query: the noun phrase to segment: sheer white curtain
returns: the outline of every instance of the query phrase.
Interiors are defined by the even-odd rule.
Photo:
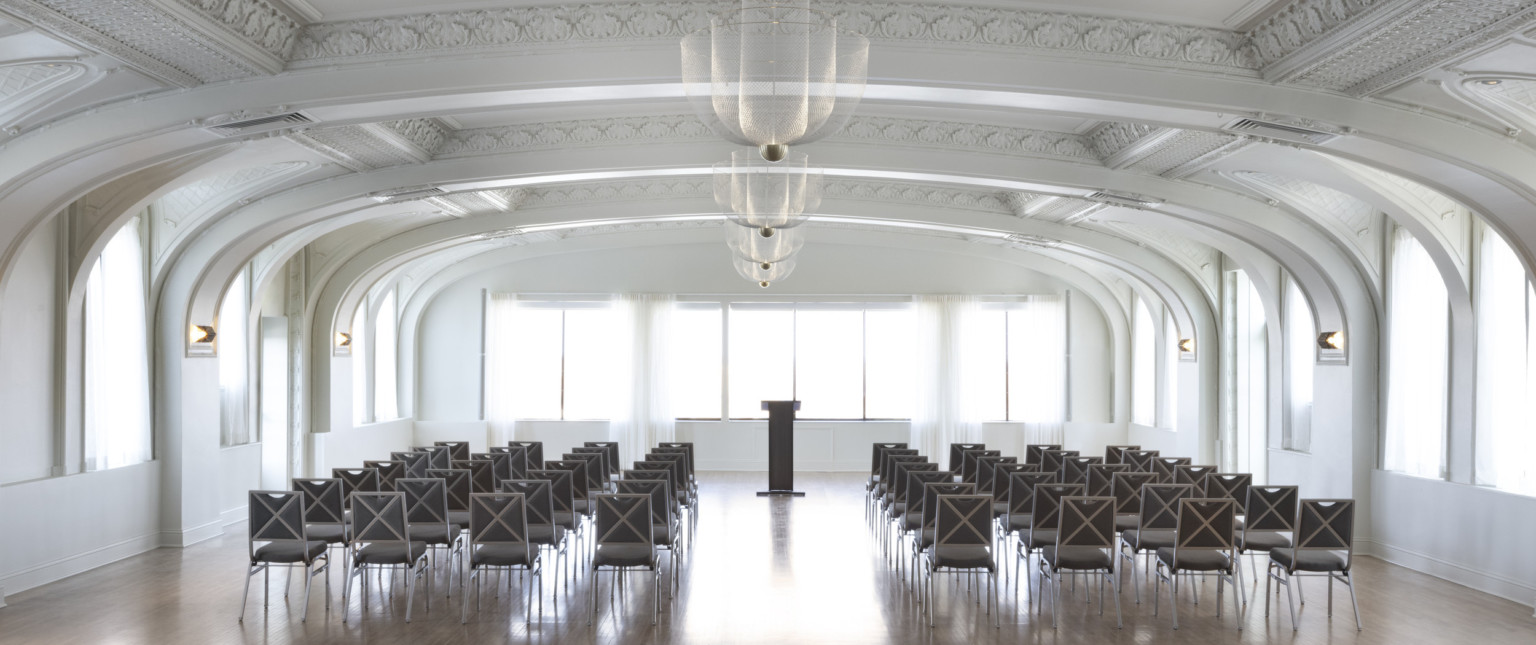
[[[1443,477],[1447,387],[1448,297],[1443,279],[1428,254],[1407,230],[1399,228],[1394,235],[1387,294],[1388,348],[1386,359],[1388,363],[1387,403],[1383,459],[1383,469],[1424,477]]]
[[[609,425],[610,440],[620,442],[621,464],[635,461],[658,442],[675,440],[675,417],[672,411],[672,394],[670,390],[671,330],[676,297],[665,294],[624,294],[616,297],[616,317],[620,342],[616,369],[624,376],[616,385],[619,401]]]
[[[1476,484],[1536,496],[1536,469],[1530,458],[1536,451],[1536,435],[1531,425],[1536,413],[1536,341],[1533,333],[1531,314],[1536,295],[1529,283],[1526,270],[1508,244],[1491,229],[1483,231],[1475,294],[1478,328],[1475,475]]]
[[[1009,312],[1010,323],[1017,320],[1010,330],[1010,345],[1014,355],[1010,357],[1010,388],[1015,391],[1013,398],[1019,410],[1013,415],[1024,422],[1024,440],[1026,444],[1059,444],[1063,442],[1063,432],[1066,413],[1066,346],[1065,307],[1062,297],[1054,295],[1032,296],[1018,308]]]
[[[84,456],[86,470],[95,471],[137,464],[152,459],[152,444],[144,267],[138,224],[137,218],[127,224],[108,242],[87,280],[85,301]]]
[[[374,420],[379,421],[399,418],[397,399],[397,327],[396,290],[392,288],[384,295],[375,319],[374,330]]]
[[[1294,279],[1287,278],[1283,305],[1284,311],[1286,400],[1284,432],[1282,438],[1282,448],[1306,452],[1310,449],[1311,418],[1314,390],[1316,332],[1311,309]]]
[[[516,422],[518,414],[513,397],[509,395],[515,386],[516,368],[512,347],[516,342],[514,327],[517,307],[517,295],[508,293],[491,293],[486,304],[484,339],[485,344],[484,367],[485,372],[484,399],[485,416],[490,428],[493,445],[505,445],[507,441],[516,439]]]
[[[909,444],[936,459],[946,459],[949,444],[956,442],[979,442],[982,437],[980,420],[975,413],[978,407],[970,381],[972,377],[966,367],[968,353],[987,349],[971,347],[966,341],[967,336],[978,337],[969,330],[974,325],[979,306],[975,296],[954,295],[918,296],[915,308],[915,339],[917,384]]]
[[[221,412],[221,446],[247,445],[256,439],[248,419],[248,404],[249,400],[247,322],[249,314],[249,291],[246,271],[242,271],[226,293],[219,308],[217,333],[219,381]]]
[[[1156,333],[1151,311],[1146,302],[1138,296],[1134,300],[1132,327],[1131,406],[1133,423],[1148,426],[1155,426],[1157,422],[1156,411]]]

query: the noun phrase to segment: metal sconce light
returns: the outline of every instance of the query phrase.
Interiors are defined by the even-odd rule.
[[[1195,350],[1195,341],[1191,338],[1185,338],[1178,341],[1178,348],[1183,353],[1193,353]]]
[[[1327,350],[1342,350],[1344,342],[1342,332],[1338,331],[1328,331],[1319,334],[1317,338],[1317,343],[1320,349]]]
[[[209,325],[193,325],[190,330],[190,342],[197,344],[211,344],[217,335],[213,326]]]
[[[349,333],[343,332],[337,332],[335,335],[335,343],[337,347],[350,347],[352,338]]]

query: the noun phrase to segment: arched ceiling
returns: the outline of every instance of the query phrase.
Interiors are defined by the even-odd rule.
[[[1511,240],[1529,265],[1536,242],[1536,201],[1535,68],[1536,1],[1486,0],[1381,3],[1364,0],[1223,0],[1157,3],[1090,0],[1074,4],[977,2],[884,3],[852,1],[814,3],[871,38],[871,80],[858,114],[840,134],[803,148],[829,175],[826,206],[812,227],[903,231],[936,240],[978,239],[1011,253],[1038,255],[1092,276],[1136,281],[1168,301],[1185,326],[1210,317],[1224,255],[1282,267],[1301,282],[1324,328],[1342,328],[1378,298],[1385,221],[1394,219],[1437,247],[1448,281],[1466,266],[1458,231],[1480,216]],[[731,150],[689,112],[678,79],[678,39],[724,5],[696,2],[449,2],[380,0],[0,0],[0,286],[42,223],[68,210],[75,268],[87,265],[106,234],[150,205],[150,237],[168,298],[191,320],[214,320],[221,291],[253,259],[263,275],[307,248],[312,294],[333,293],[335,309],[314,314],[340,321],[376,281],[408,273],[418,283],[496,245],[558,244],[583,230],[618,236],[717,217],[706,173]],[[232,123],[296,114],[244,130]]]

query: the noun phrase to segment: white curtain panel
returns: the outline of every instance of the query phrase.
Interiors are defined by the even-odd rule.
[[[486,342],[484,399],[485,415],[489,426],[491,445],[503,445],[516,438],[516,424],[518,413],[512,399],[508,394],[513,389],[515,369],[512,348],[516,341],[514,327],[517,310],[517,294],[505,293],[491,293],[486,306],[484,338]]]
[[[673,441],[675,437],[675,419],[671,409],[670,366],[671,323],[676,298],[667,294],[621,294],[615,299],[619,346],[617,368],[624,377],[615,385],[619,400],[609,427],[609,439],[620,443],[620,463],[627,464],[639,459],[658,442]]]
[[[975,412],[978,406],[972,399],[977,388],[968,387],[967,354],[982,349],[969,346],[966,337],[977,338],[979,334],[967,332],[975,325],[979,306],[975,296],[953,295],[918,296],[915,308],[915,339],[917,384],[909,444],[931,458],[941,460],[947,459],[949,444],[957,442],[979,442],[982,438],[981,423]]]
[[[1384,358],[1388,364],[1387,403],[1383,457],[1384,469],[1418,476],[1443,478],[1446,417],[1448,318],[1448,298],[1444,281],[1427,253],[1407,230],[1399,228],[1394,235],[1387,295],[1388,350]]]
[[[374,330],[374,420],[379,421],[399,418],[397,387],[398,340],[397,335],[398,318],[396,296],[396,290],[392,287],[384,296],[375,319]]]
[[[218,363],[221,412],[221,446],[233,446],[247,444],[255,440],[248,418],[248,332],[249,300],[246,271],[242,271],[231,286],[223,299],[218,312],[219,325],[217,329]]]
[[[1024,444],[1059,444],[1063,442],[1066,404],[1066,342],[1065,307],[1061,295],[1032,296],[1009,315],[1022,317],[1021,324],[1014,328],[1026,331],[1025,335],[1009,343],[1019,346],[1012,359],[1017,366],[1011,371],[1010,380],[1019,381],[1023,411],[1020,416],[1024,423]]]
[[[140,238],[135,220],[123,227],[106,245],[87,282],[85,309],[84,457],[86,470],[105,470],[144,462],[152,459],[152,434],[151,430],[144,269]]]
[[[1484,230],[1474,297],[1478,324],[1475,478],[1477,484],[1529,495],[1536,494],[1536,465],[1532,465],[1531,456],[1536,449],[1536,432],[1531,432],[1530,421],[1536,414],[1536,379],[1532,379],[1532,347],[1530,308],[1536,295],[1532,290],[1524,267],[1508,244],[1492,230]]]

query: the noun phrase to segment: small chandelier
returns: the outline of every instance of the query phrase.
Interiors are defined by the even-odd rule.
[[[778,262],[755,262],[738,256],[733,258],[733,264],[740,275],[749,280],[756,281],[760,287],[767,288],[774,282],[786,278],[794,270],[796,261],[794,257]]]
[[[861,34],[839,29],[833,15],[810,9],[809,0],[743,0],[739,10],[712,19],[710,27],[689,34],[682,39],[682,77],[688,97],[701,118],[717,134],[735,143],[757,147],[763,160],[784,160],[789,146],[816,141],[843,128],[862,96],[868,73],[868,39]]]
[[[778,230],[747,227],[727,223],[727,244],[735,256],[753,262],[760,263],[764,262],[773,263],[784,261],[794,256],[804,245],[803,229],[790,229]],[[774,234],[763,236],[764,230]]]
[[[823,174],[821,169],[809,165],[807,156],[802,153],[787,154],[782,161],[768,163],[746,150],[732,151],[731,161],[718,163],[714,167],[714,194],[717,204],[726,209],[732,221],[740,226],[762,229],[763,237],[773,237],[775,230],[797,227],[807,219],[810,211],[818,207],[821,199]]]

